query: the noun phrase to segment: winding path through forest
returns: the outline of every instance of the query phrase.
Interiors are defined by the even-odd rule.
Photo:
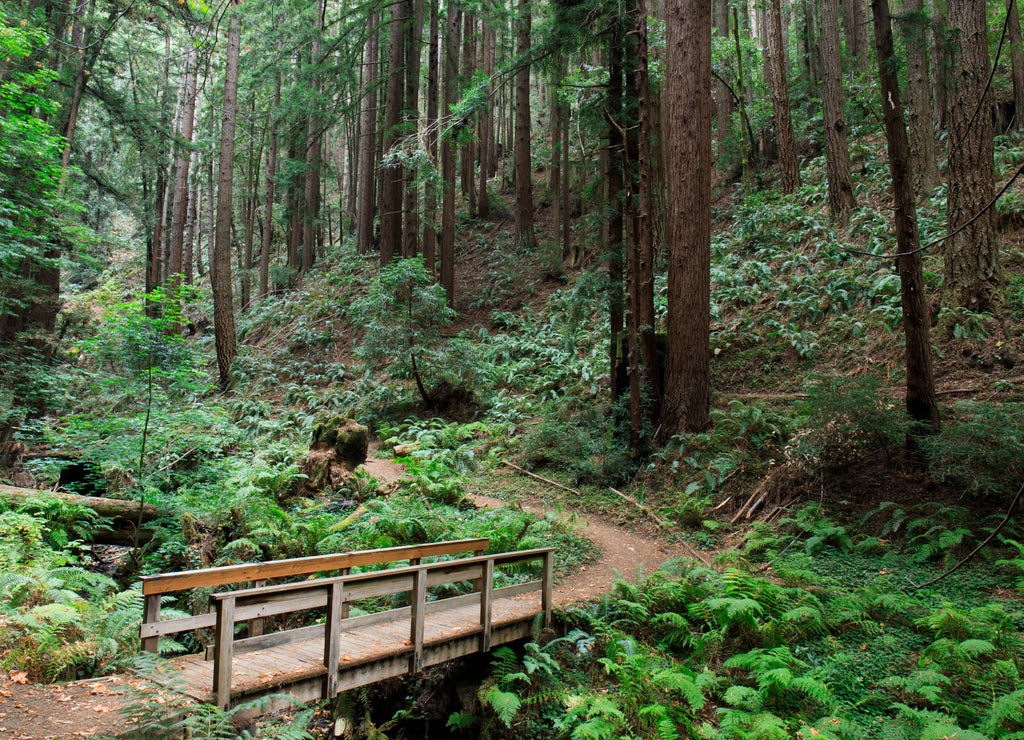
[[[0,675],[0,738],[11,740],[69,740],[99,736],[116,736],[128,728],[118,709],[130,701],[134,688],[141,687],[141,681],[122,675],[111,676],[60,684],[30,684],[17,670]],[[689,557],[689,551],[682,546],[650,538],[606,521],[594,515],[558,510],[555,515],[564,519],[571,518],[571,526],[600,549],[599,557],[556,585],[554,595],[555,607],[586,601],[610,591],[617,577],[633,582],[638,574],[649,575],[667,560],[677,557]],[[395,481],[405,473],[404,465],[371,457],[362,467],[382,484]],[[480,495],[470,495],[478,507],[495,508],[507,504],[502,500]],[[545,516],[554,510],[538,502],[530,502],[521,507],[532,515]]]

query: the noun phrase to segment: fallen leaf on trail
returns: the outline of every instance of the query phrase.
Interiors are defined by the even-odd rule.
[[[12,670],[8,673],[12,682],[22,684],[27,684],[27,673],[22,671]]]
[[[106,688],[102,686],[95,686],[90,690],[89,695],[99,695],[108,693]]]
[[[97,713],[108,713],[113,710],[107,707],[98,706],[93,708]]]

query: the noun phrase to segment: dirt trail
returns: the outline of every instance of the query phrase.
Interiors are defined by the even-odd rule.
[[[127,730],[126,721],[118,711],[129,699],[131,679],[118,675],[61,684],[44,685],[24,683],[23,673],[0,674],[0,737],[4,740],[74,740],[78,738],[113,737]],[[594,542],[601,551],[599,558],[555,586],[554,602],[557,607],[590,600],[609,592],[618,576],[634,583],[638,571],[647,576],[668,559],[690,555],[683,547],[650,538],[604,521],[593,515],[560,511],[556,515],[565,518],[572,517],[571,524],[582,535]],[[362,467],[380,483],[393,483],[405,473],[405,467],[388,460],[370,458]],[[503,500],[472,494],[473,501],[480,507],[493,508],[507,505]],[[537,501],[521,506],[526,511],[543,517],[553,510]]]

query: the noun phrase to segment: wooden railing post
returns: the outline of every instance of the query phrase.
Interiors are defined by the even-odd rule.
[[[143,618],[141,624],[146,624],[155,623],[159,621],[161,607],[161,600],[162,594],[150,594],[145,597]],[[154,636],[141,639],[141,649],[146,652],[157,654],[159,653],[159,636]]]
[[[472,592],[477,592],[481,591],[482,585],[482,580],[478,579],[473,581],[472,582]],[[485,549],[479,548],[474,551],[474,557],[480,557],[484,555]]]
[[[488,558],[483,565],[483,576],[481,580],[480,597],[480,617],[482,628],[480,652],[489,652],[491,648],[491,629],[493,602],[493,583],[495,563],[493,558]]]
[[[553,569],[553,565],[554,553],[551,551],[544,553],[543,562],[542,589],[542,608],[544,615],[544,627],[548,627],[551,625],[552,603]]]
[[[349,616],[349,611],[350,607],[348,601],[342,601],[339,614],[339,619],[347,619]],[[351,573],[351,568],[340,568],[339,575],[346,576]]]
[[[324,643],[324,663],[327,670],[323,694],[323,699],[332,699],[338,694],[338,668],[340,656],[340,623],[343,604],[343,592],[344,582],[333,581],[328,588],[328,596]]]
[[[423,666],[423,642],[425,623],[426,601],[426,571],[422,568],[418,568],[413,574],[413,585],[410,595],[411,618],[410,633],[410,643],[414,649],[410,665],[410,673],[417,673],[421,671]]]
[[[256,618],[249,621],[248,625],[249,627],[248,636],[252,637],[263,635],[265,623],[263,618]],[[265,586],[267,583],[267,579],[260,579],[253,582],[253,587],[258,588]]]
[[[223,710],[230,708],[231,694],[231,683],[233,652],[235,596],[225,595],[215,599],[216,621],[216,630],[213,678],[213,690],[216,705]]]

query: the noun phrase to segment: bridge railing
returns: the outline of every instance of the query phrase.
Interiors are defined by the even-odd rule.
[[[354,567],[408,561],[410,565],[417,565],[426,557],[472,553],[476,556],[481,556],[490,544],[487,538],[467,539],[289,559],[260,563],[250,563],[155,575],[143,576],[144,613],[140,630],[142,650],[154,653],[159,652],[159,640],[162,636],[215,626],[216,620],[213,612],[180,619],[160,620],[161,599],[166,594],[190,589],[252,583],[257,587],[264,586],[269,579],[301,576],[337,570],[344,575]],[[262,618],[258,617],[250,621],[250,635],[261,635],[263,627]]]
[[[338,670],[342,634],[349,630],[402,619],[409,619],[410,672],[419,672],[423,668],[424,627],[427,614],[473,604],[479,604],[480,651],[488,651],[491,646],[493,601],[540,590],[545,625],[550,623],[552,603],[553,547],[467,558],[445,562],[415,565],[375,572],[345,575],[304,582],[252,588],[212,595],[216,626],[214,649],[213,692],[217,705],[226,709],[230,704],[232,663],[235,654],[323,636],[325,673],[324,698],[332,698],[338,694]],[[325,623],[238,640],[234,639],[234,625],[245,620],[326,607]],[[495,568],[532,561],[541,561],[541,579],[496,590],[493,585]],[[346,616],[346,606],[357,600],[408,592],[410,606],[350,618]],[[478,585],[475,593],[433,601],[426,601],[428,587],[471,580]]]

